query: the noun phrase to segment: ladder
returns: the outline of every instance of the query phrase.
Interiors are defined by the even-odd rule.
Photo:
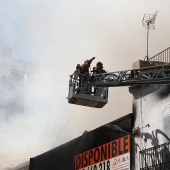
[[[84,92],[90,87],[108,87],[127,86],[131,86],[141,84],[166,84],[170,83],[170,64],[164,64],[166,65],[154,66],[146,67],[138,69],[128,70],[114,72],[99,74],[93,74],[90,76],[88,76],[85,82],[81,84],[79,89],[80,91],[83,90]],[[80,77],[82,76],[84,75],[80,75]]]

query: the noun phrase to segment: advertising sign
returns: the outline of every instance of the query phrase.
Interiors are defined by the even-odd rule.
[[[80,154],[75,156],[75,170],[130,170],[130,135],[128,135],[110,142],[97,147]]]

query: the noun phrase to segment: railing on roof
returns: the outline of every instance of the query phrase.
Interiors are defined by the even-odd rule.
[[[170,63],[170,47],[166,49],[152,57],[147,60],[149,61],[153,62],[152,61],[160,63],[158,62],[169,63]]]
[[[139,152],[140,156],[140,170],[169,170],[170,168],[170,144],[168,141],[167,143],[146,149],[142,150]]]

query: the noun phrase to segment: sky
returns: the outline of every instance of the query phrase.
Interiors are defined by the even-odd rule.
[[[70,0],[47,0],[0,0],[0,20],[1,24],[0,31],[0,42],[8,42],[9,46],[12,50],[11,58],[34,64],[36,67],[28,72],[33,75],[28,81],[26,88],[25,111],[22,115],[15,115],[8,120],[4,119],[3,114],[0,113],[1,124],[0,125],[0,146],[3,146],[0,150],[0,169],[5,169],[12,168],[23,162],[28,161],[30,157],[33,157],[47,151],[79,136],[86,130],[90,131],[100,126],[132,112],[132,103],[133,97],[129,92],[127,87],[123,87],[109,88],[109,101],[107,105],[101,109],[91,108],[68,104],[67,100],[69,77],[74,71],[77,64],[81,64],[88,58],[96,57],[92,64],[93,67],[99,61],[103,62],[105,70],[111,72],[121,70],[131,69],[133,62],[144,59],[146,55],[146,29],[143,28],[142,19],[145,13],[154,14],[158,9],[158,13],[155,24],[155,30],[149,31],[149,58],[169,47],[170,36],[170,13],[169,8],[170,4],[170,0]]]

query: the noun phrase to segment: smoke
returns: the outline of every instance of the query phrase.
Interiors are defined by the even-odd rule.
[[[159,0],[141,0],[137,1],[133,0],[109,0],[105,1],[89,0],[58,1],[54,0],[44,1],[22,0],[15,0],[12,2],[7,1],[2,3],[0,12],[1,22],[1,28],[0,37],[10,40],[10,45],[12,49],[12,58],[23,60],[28,63],[27,80],[24,92],[24,99],[25,107],[23,113],[19,114],[11,112],[7,115],[0,113],[0,129],[1,135],[0,146],[3,146],[0,151],[0,169],[4,169],[8,167],[14,167],[23,162],[28,161],[30,157],[36,156],[40,154],[72,139],[82,134],[86,130],[91,130],[131,112],[132,103],[131,105],[132,98],[126,87],[109,89],[109,102],[104,108],[98,109],[68,104],[66,99],[68,91],[69,76],[73,73],[77,64],[82,64],[85,60],[94,56],[96,57],[92,64],[93,67],[99,60],[103,62],[105,70],[110,72],[120,70],[131,69],[131,65],[135,60],[144,59],[146,52],[146,32],[142,25],[142,18],[145,13],[154,13],[157,9],[159,12],[155,23],[156,31],[150,31],[149,48],[149,55],[151,56],[160,52],[169,46],[169,30],[170,22],[168,18],[169,14],[168,8],[169,4],[168,0],[163,3]],[[13,97],[12,93],[8,94]],[[18,88],[19,92],[22,89]]]

